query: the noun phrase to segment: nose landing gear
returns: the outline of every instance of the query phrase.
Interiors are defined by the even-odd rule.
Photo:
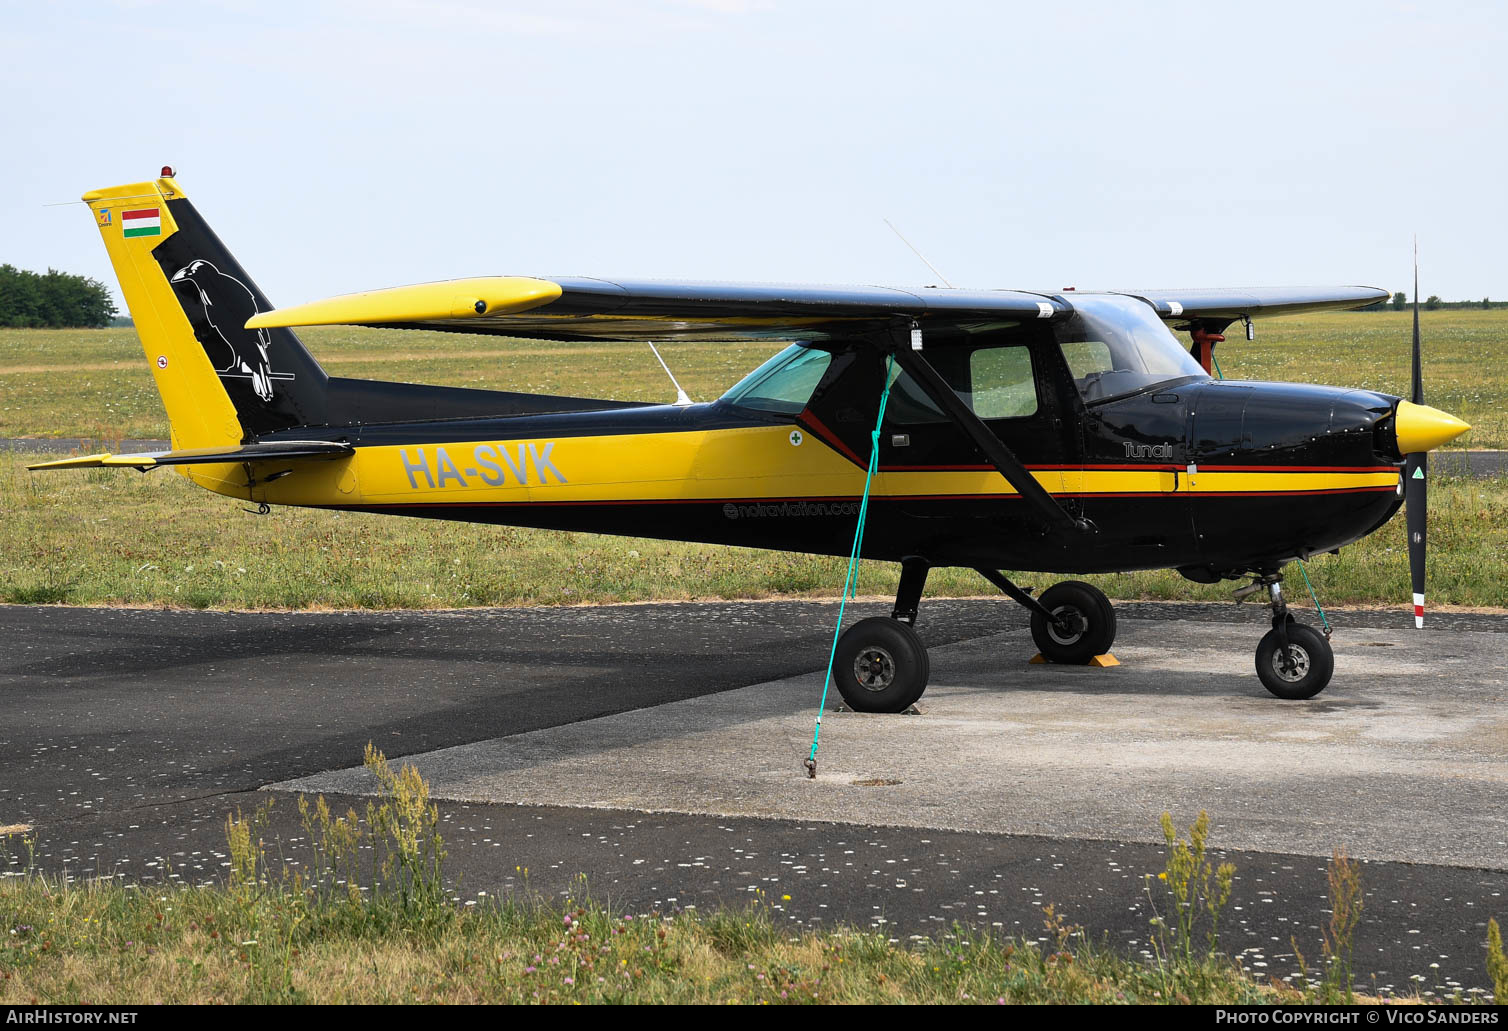
[[[1298,623],[1288,611],[1282,591],[1280,574],[1268,574],[1236,592],[1238,603],[1257,591],[1267,589],[1272,610],[1272,628],[1258,643],[1255,660],[1257,676],[1270,693],[1285,700],[1301,700],[1314,697],[1328,685],[1334,671],[1334,653],[1327,636],[1304,624]]]

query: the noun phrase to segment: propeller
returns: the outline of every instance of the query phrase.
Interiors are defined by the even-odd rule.
[[[1428,450],[1405,452],[1405,487],[1406,526],[1415,623],[1417,629],[1423,629],[1426,575],[1428,454]],[[1415,248],[1413,310],[1411,403],[1417,405],[1425,403],[1423,398],[1417,255],[1417,242]],[[1400,438],[1399,449],[1403,452],[1404,442]]]
[[[1395,421],[1395,430],[1398,451],[1404,459],[1404,488],[1410,569],[1416,629],[1423,629],[1425,593],[1427,530],[1428,452],[1470,429],[1468,424],[1423,403],[1417,248],[1416,240],[1414,259],[1414,287],[1412,353],[1412,380],[1410,401],[1399,401]]]

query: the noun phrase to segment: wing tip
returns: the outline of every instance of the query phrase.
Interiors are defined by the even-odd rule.
[[[351,324],[398,323],[443,319],[475,319],[522,312],[554,302],[563,295],[563,287],[554,281],[529,277],[504,276],[474,278],[391,288],[337,296],[254,315],[244,325],[249,329]]]

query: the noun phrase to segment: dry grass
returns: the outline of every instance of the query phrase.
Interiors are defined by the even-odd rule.
[[[1,952],[0,1004],[398,1003],[562,1003],[705,1004],[896,1003],[925,1004],[1201,1002],[1252,1003],[1302,999],[1300,993],[1258,986],[1228,966],[1197,990],[1165,992],[1165,983],[1144,966],[1083,948],[1046,954],[1032,946],[968,936],[914,950],[895,947],[872,935],[838,932],[787,941],[755,912],[702,919],[688,914],[616,918],[595,907],[578,907],[575,927],[566,929],[561,913],[502,907],[486,914],[458,915],[437,937],[420,943],[396,933],[384,940],[358,933],[310,932],[292,946],[271,936],[237,939],[243,931],[218,920],[207,889],[188,889],[154,898],[122,889],[107,889],[78,905],[69,926],[83,936],[65,942],[57,926]],[[155,929],[136,930],[145,911],[169,910]],[[727,923],[744,923],[745,940],[731,943]],[[8,886],[0,894],[7,905],[20,901]]]

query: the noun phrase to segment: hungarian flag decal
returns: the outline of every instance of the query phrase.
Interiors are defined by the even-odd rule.
[[[153,207],[144,209],[128,210],[121,213],[121,222],[124,237],[161,236],[160,208]]]

